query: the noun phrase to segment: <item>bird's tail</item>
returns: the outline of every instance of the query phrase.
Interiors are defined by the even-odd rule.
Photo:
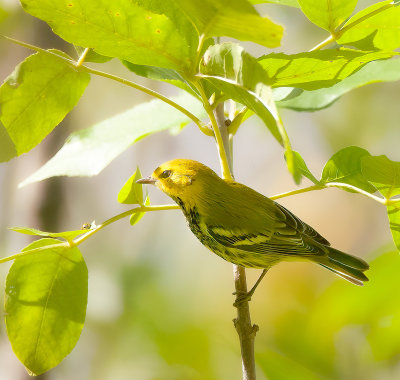
[[[356,285],[363,286],[363,283],[369,280],[363,272],[369,269],[368,263],[363,260],[359,258],[340,251],[331,247],[326,247],[328,250],[328,255],[321,257],[315,257],[315,261],[322,266],[333,272],[343,278],[347,280]]]

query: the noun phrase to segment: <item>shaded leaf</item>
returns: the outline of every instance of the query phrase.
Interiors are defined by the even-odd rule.
[[[121,189],[118,195],[118,202],[124,204],[136,204],[143,205],[143,186],[135,181],[142,178],[142,175],[138,166],[134,173],[127,181]]]
[[[76,45],[93,48],[97,53],[110,57],[117,57],[137,64],[152,65],[185,71],[191,64],[191,58],[195,53],[196,46],[190,46],[187,42],[186,37],[179,31],[174,23],[166,16],[154,13],[129,0],[115,0],[111,2],[100,2],[93,0],[86,0],[80,3],[73,0],[62,2],[55,0],[21,0],[22,5],[26,12],[47,22],[52,28],[54,32],[67,41]]]
[[[248,0],[208,0],[198,1],[176,0],[181,8],[197,28],[199,35],[212,37],[225,36],[234,38],[243,41],[251,41],[267,47],[275,47],[279,46],[283,31],[282,27],[274,23],[267,18],[261,17]]]
[[[377,82],[394,81],[400,80],[400,59],[392,59],[390,60],[370,62],[352,75],[344,79],[337,84],[329,88],[325,88],[313,91],[302,91],[292,92],[289,97],[284,100],[278,101],[277,104],[280,107],[293,109],[299,111],[313,111],[325,108],[329,106],[340,97],[350,91],[368,84]]]
[[[127,61],[121,61],[129,70],[137,75],[147,78],[155,80],[160,80],[171,84],[186,91],[195,96],[199,97],[198,93],[191,86],[178,72],[172,69],[162,68],[158,67],[141,65],[137,65]]]
[[[34,228],[26,227],[10,227],[9,229],[16,232],[24,234],[39,236],[48,237],[60,237],[65,239],[69,241],[80,235],[88,232],[88,228],[84,229],[72,231],[66,231],[57,233],[53,232],[47,232],[39,230]]]
[[[318,26],[331,32],[334,32],[336,28],[344,22],[352,13],[357,4],[357,0],[328,0],[324,1],[306,0],[297,0],[303,12],[309,20]]]
[[[344,32],[336,42],[343,45],[351,45],[363,50],[370,50],[374,49],[387,50],[393,50],[400,47],[400,8],[393,5],[391,0],[374,4],[359,12],[347,21],[343,28],[349,25],[371,13],[376,13],[353,26]],[[381,12],[376,12],[380,9],[384,10]]]
[[[8,336],[15,354],[31,373],[38,375],[45,372],[59,364],[71,351],[78,341],[85,319],[87,301],[88,275],[86,265],[78,248],[59,247],[48,249],[36,254],[23,256],[16,259],[11,267],[6,281],[5,318]],[[27,246],[24,250],[52,245],[60,241],[53,239],[41,239]]]
[[[372,183],[380,192],[387,199],[400,194],[400,162],[396,162],[389,159],[383,155],[381,156],[374,156],[364,157],[362,160],[362,173],[366,179]]]
[[[327,49],[325,50],[308,52],[290,55],[279,53],[273,53],[259,58],[258,61],[267,73],[273,87],[296,87],[311,91],[321,88],[330,87],[346,78],[369,62],[380,59],[386,59],[392,57],[394,53],[388,52],[373,52],[371,53],[346,49]]]
[[[22,186],[54,176],[66,175],[71,176],[91,176],[96,175],[102,170],[116,157],[137,141],[153,133],[172,128],[183,123],[188,124],[191,120],[179,111],[160,100],[154,100],[137,106],[125,112],[116,115],[97,124],[92,127],[72,133],[60,151],[43,166],[19,185]],[[187,109],[200,118],[206,115],[200,102],[190,95],[184,93],[171,99]]]
[[[14,155],[20,155],[27,152],[38,144],[56,127],[78,102],[90,80],[90,74],[79,72],[70,64],[57,56],[43,53],[38,53],[30,56],[17,66],[12,74],[8,77],[0,88],[0,105],[1,109],[0,120],[1,151],[0,156],[3,160],[8,160]],[[63,52],[52,51],[61,55],[66,56]]]
[[[339,151],[330,158],[324,167],[321,178],[321,183],[337,182],[351,185],[372,193],[376,191],[376,188],[367,181],[361,170],[362,161],[367,157],[371,157],[367,150],[354,146],[350,146]],[[348,191],[352,191],[345,188],[344,189]]]
[[[400,250],[400,202],[395,204],[387,206],[387,212],[389,221],[389,225],[393,239],[394,242],[399,252]]]

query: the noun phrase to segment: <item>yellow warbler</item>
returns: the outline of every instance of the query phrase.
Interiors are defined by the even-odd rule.
[[[229,262],[246,267],[265,269],[263,276],[267,269],[281,261],[309,260],[328,269],[356,285],[362,285],[368,279],[363,272],[370,267],[364,260],[330,247],[330,243],[316,231],[281,205],[250,188],[234,181],[221,179],[216,173],[206,166],[196,161],[184,159],[175,159],[159,166],[150,177],[137,181],[143,184],[154,184],[176,202],[182,210],[193,233],[210,250]]]

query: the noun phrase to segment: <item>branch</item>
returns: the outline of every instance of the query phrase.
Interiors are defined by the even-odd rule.
[[[234,325],[239,337],[241,350],[243,379],[246,380],[255,380],[256,378],[254,347],[255,336],[259,326],[252,326],[248,300],[237,303],[237,316],[234,320]],[[231,157],[227,163],[230,170],[233,168],[232,155],[230,151],[231,141],[227,126],[225,125],[224,104],[220,103],[216,108],[215,112],[216,116],[215,120],[217,123],[217,130],[221,138],[217,142],[219,152],[223,151],[226,157]],[[247,288],[245,268],[237,265],[233,265],[235,292],[237,299],[243,294],[247,294]],[[234,178],[231,171],[229,173],[229,179]],[[221,161],[221,168],[224,173],[223,161]],[[219,141],[224,145],[219,146]],[[225,180],[228,178],[224,176]]]
[[[202,86],[200,82],[196,81],[194,84],[201,96],[203,103],[203,105],[210,119],[212,127],[216,141],[221,165],[222,175],[224,179],[233,179],[231,172],[227,154],[226,152],[229,146],[229,145],[224,143],[221,132],[222,130],[219,126],[216,119],[211,106]],[[226,129],[224,122],[222,128]]]

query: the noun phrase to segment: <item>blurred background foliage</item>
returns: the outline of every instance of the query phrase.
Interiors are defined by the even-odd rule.
[[[86,325],[77,346],[61,365],[39,378],[54,380],[81,379],[132,379],[155,380],[240,379],[241,369],[238,340],[231,321],[234,316],[232,266],[206,250],[189,231],[181,214],[176,211],[149,213],[133,229],[126,220],[111,226],[81,247],[89,269],[89,301]],[[259,379],[282,380],[336,379],[371,380],[400,378],[400,303],[396,295],[400,293],[400,258],[391,240],[386,214],[382,206],[358,195],[332,189],[282,199],[282,203],[318,230],[337,248],[363,257],[370,262],[369,283],[361,289],[335,277],[329,272],[307,263],[284,263],[272,269],[254,296],[251,305],[252,321],[260,326],[256,341],[256,354]],[[118,158],[95,178],[54,178],[17,190],[17,185],[57,151],[71,131],[83,128],[149,99],[144,95],[100,78],[92,78],[91,84],[77,107],[45,141],[29,153],[0,166],[0,255],[5,256],[16,252],[29,242],[30,237],[19,235],[7,230],[7,226],[26,225],[49,230],[71,230],[95,219],[97,223],[128,208],[117,203],[118,191],[138,165],[146,176],[161,162],[178,157],[199,160],[218,171],[218,160],[214,143],[190,125],[177,136],[161,133],[142,140]],[[376,155],[385,154],[393,160],[400,161],[398,146],[399,136],[398,82],[370,85],[347,94],[329,108],[315,113],[298,113],[283,109],[282,116],[295,150],[300,152],[313,172],[318,173],[332,154],[346,146],[357,145]],[[267,196],[294,189],[295,185],[285,167],[282,152],[262,123],[253,117],[238,132],[234,146],[235,178]],[[308,50],[326,37],[322,31],[311,24],[298,9],[263,3],[258,9],[286,27],[282,47],[274,50],[292,53]],[[46,25],[24,13],[16,0],[1,0],[0,5],[0,33],[48,48],[53,47],[70,49],[54,36]],[[0,379],[24,379],[29,377],[13,354],[3,324],[0,328]],[[29,52],[1,40],[0,47],[0,74],[4,79]],[[134,78],[138,82],[169,95],[176,95],[176,90],[165,84]],[[106,70],[127,77],[133,77],[116,59],[107,64]],[[150,189],[152,204],[169,203],[168,199],[154,189]],[[248,43],[246,49],[258,56],[266,52]],[[258,277],[258,270],[247,270],[250,285]],[[2,285],[9,265],[0,266]],[[357,8],[361,9],[374,2],[360,0]]]

